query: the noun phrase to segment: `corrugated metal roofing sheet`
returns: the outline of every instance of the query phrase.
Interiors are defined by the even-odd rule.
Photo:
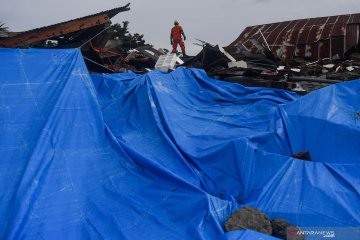
[[[0,39],[0,47],[17,47],[21,46],[35,42],[53,37],[61,36],[69,33],[104,24],[111,23],[110,19],[118,13],[130,10],[129,6],[130,4],[129,2],[127,5],[109,10],[105,11],[79,18],[67,21],[52,25],[34,29],[20,33],[15,36]]]
[[[51,27],[59,26],[64,24],[68,23],[85,19],[93,17],[99,15],[106,14],[110,19],[119,13],[122,12],[130,10],[129,5],[130,7],[130,3],[129,3],[124,6],[115,8],[108,10],[107,10],[93,14],[78,18],[70,20],[55,24],[38,28],[33,29],[19,33],[22,34],[37,31],[45,29]]]
[[[255,39],[259,42],[264,44],[264,40],[258,30],[260,30],[263,34],[272,51],[277,54],[281,53],[280,57],[287,59],[295,56],[308,57],[316,59],[323,57],[331,57],[337,54],[342,57],[346,51],[358,44],[359,36],[358,25],[360,25],[360,14],[351,14],[347,15],[343,15],[315,18],[303,19],[274,23],[247,27],[234,42],[228,46],[232,47],[243,44],[254,52],[255,50],[250,40]],[[350,24],[354,25],[354,27],[346,27]]]

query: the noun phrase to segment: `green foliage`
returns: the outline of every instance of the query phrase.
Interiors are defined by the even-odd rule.
[[[116,24],[112,25],[111,29],[113,30],[113,39],[119,39],[123,42],[122,43],[121,47],[122,51],[127,52],[128,50],[136,48],[142,46],[147,45],[144,39],[143,40],[144,35],[136,33],[135,34],[131,34],[128,29],[129,25],[129,21],[123,21],[122,24]]]
[[[5,27],[5,23],[0,22],[0,32],[8,32],[9,30],[9,29],[6,25]]]

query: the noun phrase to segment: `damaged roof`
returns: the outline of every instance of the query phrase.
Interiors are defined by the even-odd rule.
[[[360,14],[343,15],[315,18],[295,20],[247,27],[233,43],[227,47],[235,47],[240,46],[245,47],[255,53],[256,49],[251,40],[254,39],[266,46],[267,43],[273,53],[283,59],[288,59],[294,57],[307,57],[315,60],[325,58],[343,58],[347,52],[359,44],[359,36]]]
[[[108,23],[111,23],[110,19],[119,13],[130,10],[130,2],[124,6],[104,11],[98,13],[75,19],[44,27],[38,28],[23,32],[18,32],[15,36],[4,38],[0,38],[0,47],[18,47],[26,45],[32,43],[55,37],[61,36],[69,33],[97,26]]]

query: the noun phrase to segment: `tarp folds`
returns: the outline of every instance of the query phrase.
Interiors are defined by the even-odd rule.
[[[30,50],[0,49],[0,126],[2,134],[0,138],[0,181],[2,185],[0,189],[0,239],[249,239],[264,239],[263,235],[248,231],[240,231],[224,234],[223,224],[231,213],[245,205],[257,207],[273,218],[283,218],[298,226],[360,226],[360,163],[360,80],[331,86],[303,97],[281,90],[245,87],[208,78],[202,70],[178,69],[170,74],[154,71],[142,76],[131,73],[90,76],[78,50]],[[310,151],[312,161],[304,161],[290,157],[300,151]]]

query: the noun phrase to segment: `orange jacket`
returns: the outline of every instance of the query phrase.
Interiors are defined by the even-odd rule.
[[[179,25],[175,25],[171,30],[171,34],[170,38],[173,39],[181,39],[181,34],[183,34],[183,30],[181,26]]]

